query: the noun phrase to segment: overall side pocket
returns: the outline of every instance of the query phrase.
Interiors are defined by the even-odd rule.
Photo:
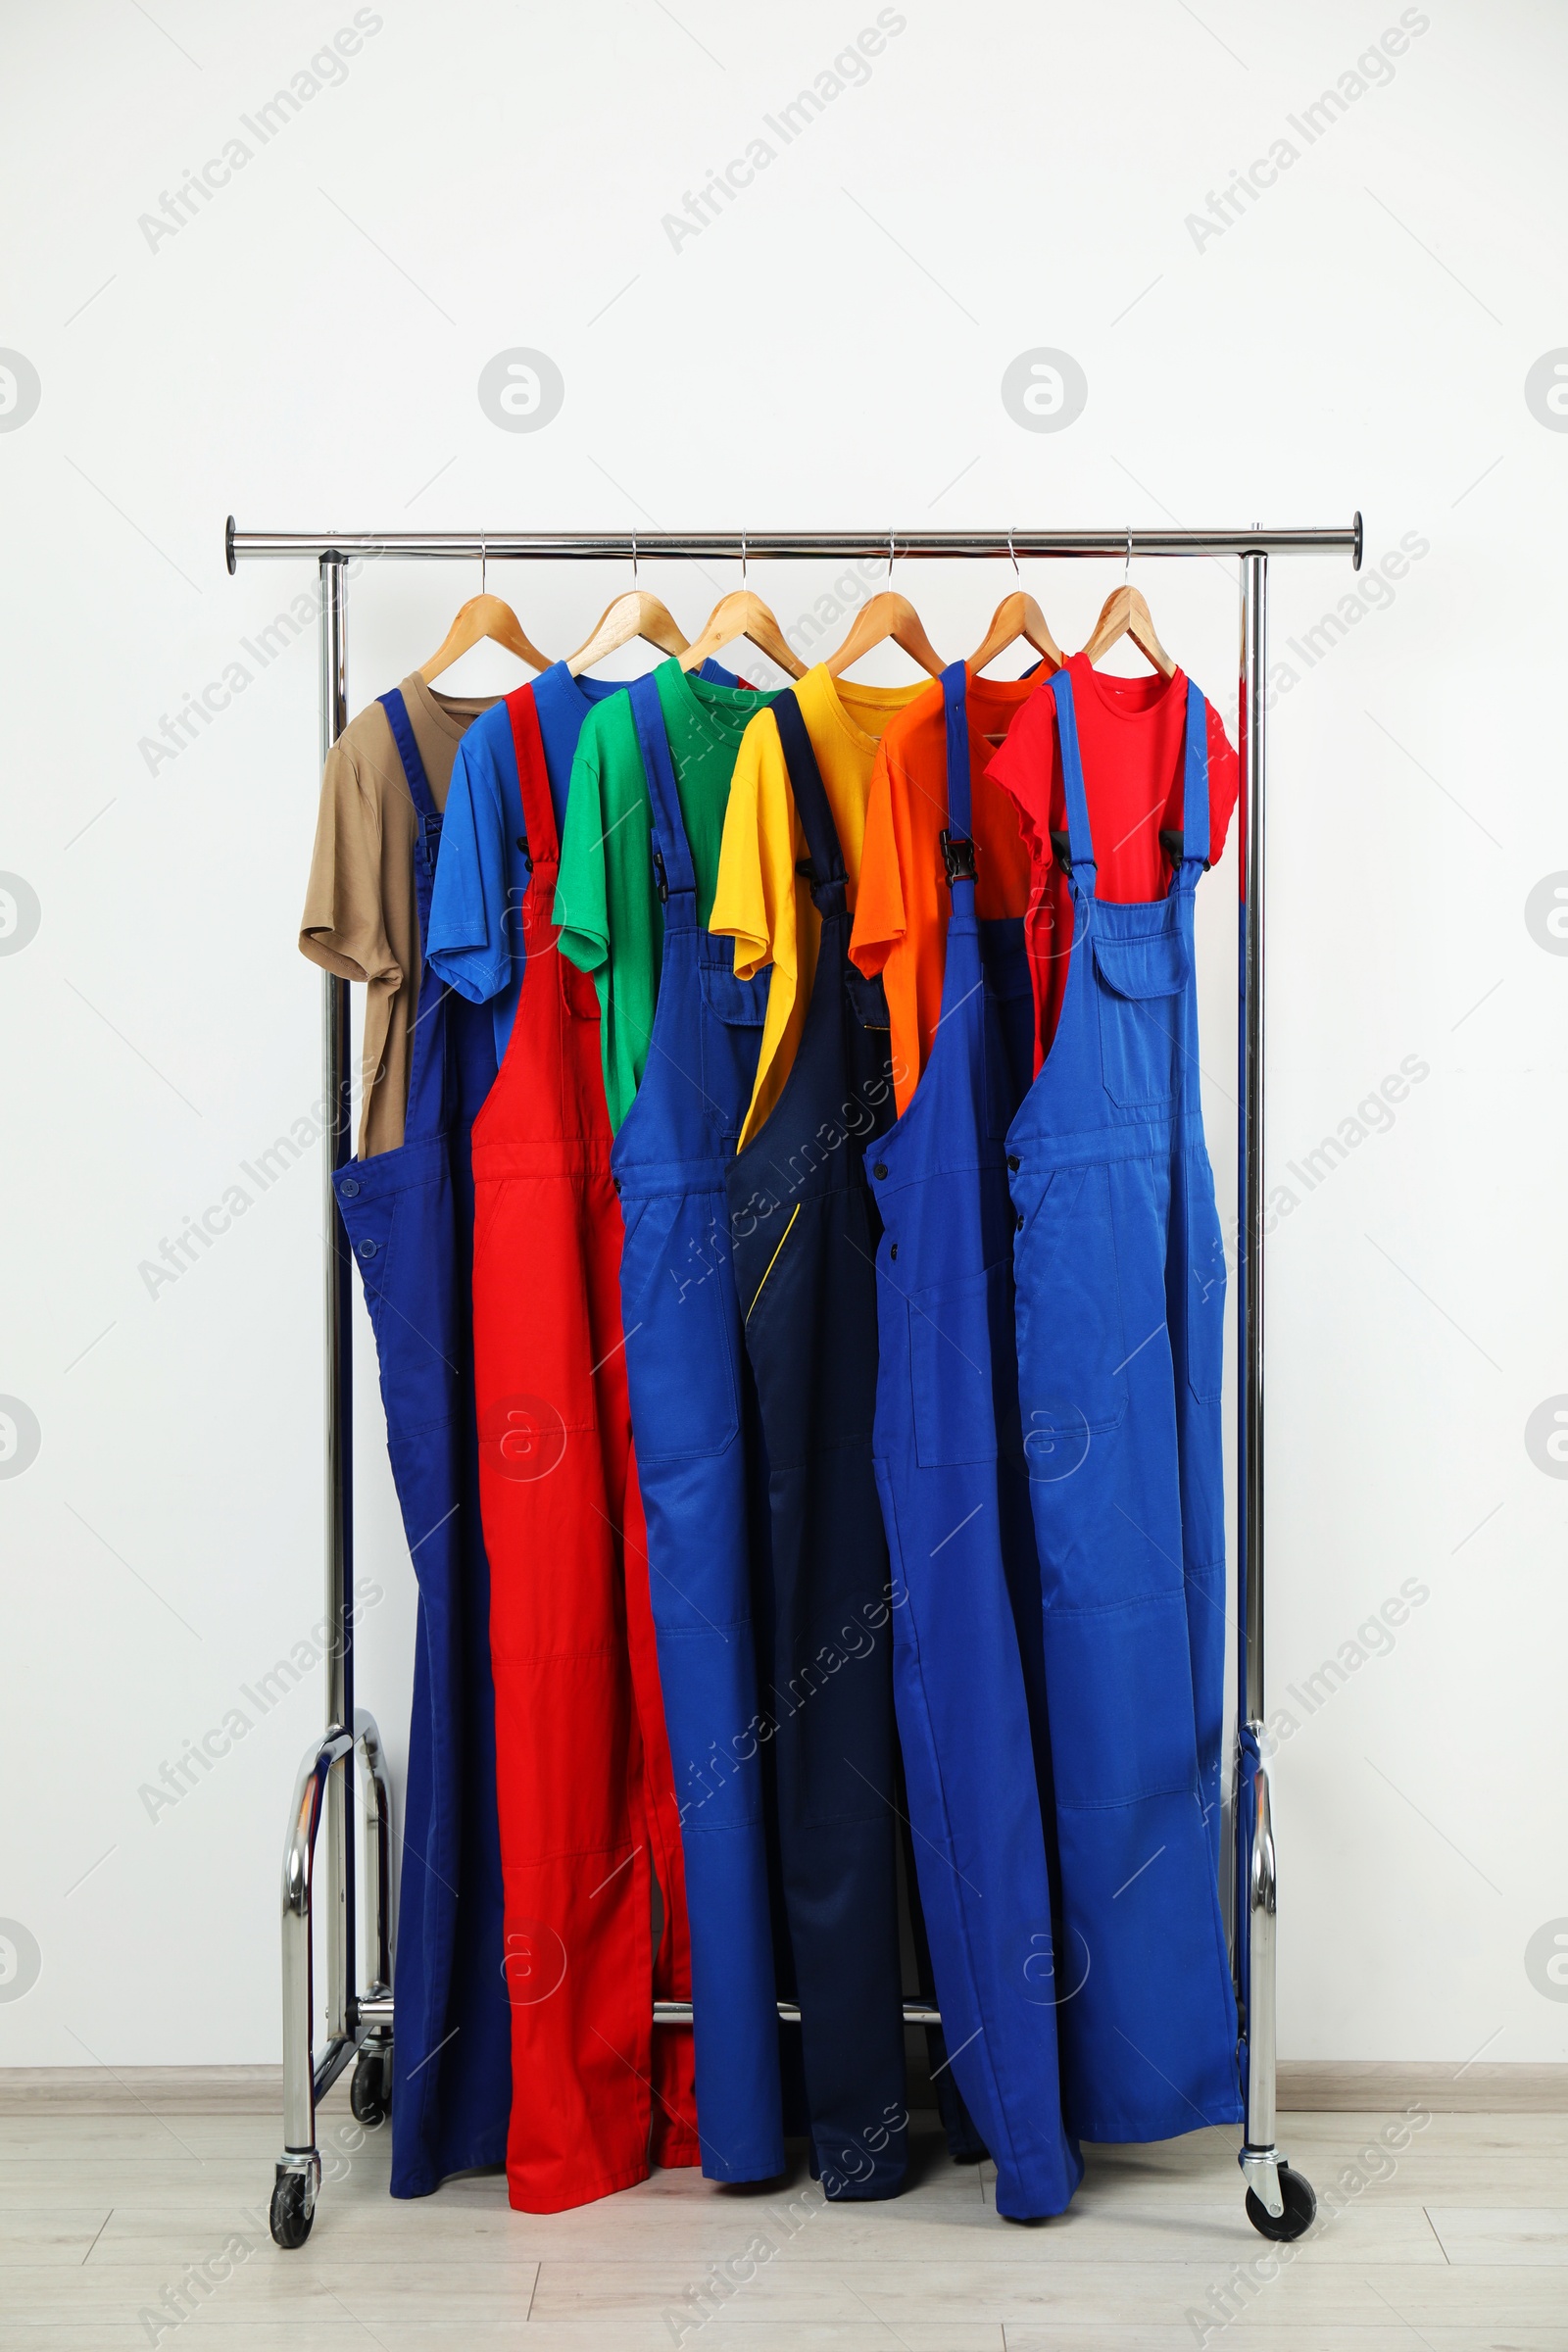
[[[722,1452],[739,1431],[739,1410],[731,1323],[732,1279],[725,1229],[715,1226],[711,1197],[700,1194],[678,1198],[668,1195],[623,1205],[625,1228],[621,1266],[622,1306],[633,1429],[639,1463]]]
[[[1081,1461],[1090,1438],[1116,1431],[1127,1412],[1126,1352],[1108,1171],[1103,1165],[1051,1170],[1014,1245],[1020,1329],[1027,1327],[1027,1344],[1020,1348],[1020,1410],[1031,1480],[1060,1477]]]
[[[994,1349],[1000,1344],[1013,1346],[1006,1266],[1001,1264],[911,1293],[906,1301],[915,1454],[922,1468],[994,1461],[999,1450],[992,1370]]]

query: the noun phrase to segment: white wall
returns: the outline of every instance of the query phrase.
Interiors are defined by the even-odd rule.
[[[1309,143],[1289,124],[1401,18],[1396,2],[1076,9],[909,0],[872,70],[786,146],[762,125],[877,17],[868,0],[740,11],[698,0],[583,10],[386,0],[347,71],[263,145],[240,125],[355,17],[349,0],[241,12],[194,0],[5,12],[4,132],[12,270],[0,336],[38,371],[37,413],[1,436],[4,866],[37,894],[37,936],[0,960],[8,1185],[1,1387],[37,1416],[37,1459],[4,1479],[4,1824],[0,1912],[35,1937],[42,1973],[0,1983],[0,2062],[255,2061],[277,2053],[276,1873],[288,1785],[320,1714],[318,1670],[156,1821],[137,1792],[319,1617],[318,1196],[314,1169],[294,1169],[175,1283],[150,1298],[137,1267],[316,1097],[318,978],[294,948],[317,792],[317,662],[311,630],[263,670],[240,645],[314,580],[308,566],[222,569],[220,524],[298,527],[1339,522],[1364,508],[1369,561],[1418,547],[1406,573],[1311,664],[1290,647],[1353,588],[1345,564],[1274,565],[1272,743],[1270,1105],[1275,1179],[1299,1195],[1270,1255],[1271,1672],[1298,1723],[1277,1755],[1286,2055],[1511,2060],[1568,2057],[1568,1987],[1526,1970],[1529,1938],[1568,1911],[1561,1721],[1566,1488],[1526,1451],[1530,1414],[1566,1390],[1562,946],[1526,925],[1529,894],[1568,864],[1559,692],[1567,439],[1526,404],[1526,370],[1568,337],[1559,218],[1566,21],[1546,0],[1427,8],[1394,70]],[[402,1765],[413,1602],[361,1323],[360,1567],[386,1591],[363,1627],[361,1685]],[[383,566],[350,591],[355,707],[428,655],[474,571]],[[1233,712],[1236,591],[1223,565],[1139,566],[1166,643]],[[1210,1133],[1224,1190],[1233,1179],[1235,856],[1205,891]],[[495,576],[547,649],[572,645],[624,578],[602,567]],[[498,430],[475,391],[486,362],[518,345],[551,355],[565,400],[544,430]],[[1081,364],[1088,403],[1065,430],[1022,430],[999,391],[1009,362],[1045,345]],[[1289,1170],[1409,1055],[1431,1073],[1310,1195]],[[943,650],[972,645],[1009,575],[960,566],[909,582]],[[1429,1596],[1311,1717],[1288,1696],[1409,1578]],[[759,134],[780,151],[719,218],[675,245],[661,218]],[[1061,641],[1080,642],[1119,565],[1029,567]],[[151,770],[141,741],[238,659],[254,674],[194,743]],[[138,221],[238,131],[254,153],[176,234]],[[1188,219],[1282,135],[1299,154],[1223,232]],[[828,580],[781,565],[752,576],[790,621]],[[694,629],[721,584],[648,576]],[[513,684],[511,664],[477,656],[453,687]]]

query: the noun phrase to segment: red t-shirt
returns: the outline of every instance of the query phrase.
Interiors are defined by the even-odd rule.
[[[1182,829],[1188,680],[1184,672],[1124,677],[1095,670],[1078,652],[1068,662],[1100,896],[1115,902],[1148,902],[1165,895],[1171,869],[1160,840],[1161,829]],[[1030,855],[1032,881],[1026,928],[1037,1005],[1037,1067],[1051,1042],[1060,1007],[1074,930],[1067,874],[1056,865],[1051,835],[1067,830],[1054,694],[1048,687],[1027,700],[986,771],[1014,800]],[[1206,706],[1211,865],[1222,854],[1239,785],[1238,760],[1215,708]]]

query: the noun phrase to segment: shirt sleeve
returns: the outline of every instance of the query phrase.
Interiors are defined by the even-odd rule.
[[[329,753],[324,765],[318,823],[300,934],[301,953],[330,973],[354,983],[381,982],[400,987],[404,975],[387,934],[383,903],[381,827],[376,798],[366,790],[354,751],[340,744]]]
[[[478,1004],[503,992],[512,976],[506,938],[507,866],[501,781],[492,757],[469,733],[458,749],[445,807],[431,906],[427,954],[430,964],[463,997]]]
[[[599,748],[599,732],[594,713],[585,723],[571,770],[553,918],[559,929],[559,950],[578,968],[596,976],[608,966],[611,946],[606,861],[606,819],[603,771]]]
[[[710,932],[733,939],[736,975],[747,980],[776,959],[794,965],[795,861],[793,843],[793,802],[776,719],[765,710],[753,718],[743,735],[730,787],[721,845],[718,879],[710,924]]]
[[[907,922],[894,809],[894,760],[884,739],[877,752],[870,784],[850,955],[858,969],[868,977],[880,975],[894,948],[906,936]]]

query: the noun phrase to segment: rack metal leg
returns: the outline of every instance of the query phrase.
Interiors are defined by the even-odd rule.
[[[1304,2177],[1292,2171],[1276,2146],[1276,1867],[1268,1776],[1262,1749],[1265,1710],[1264,1654],[1264,1271],[1265,1140],[1264,907],[1266,794],[1267,555],[1245,554],[1242,564],[1241,752],[1246,828],[1241,1023],[1240,1221],[1238,1493],[1239,1604],[1238,1738],[1232,1817],[1235,1849],[1233,1963],[1238,2004],[1245,2119],[1240,2163],[1247,2185],[1247,2215],[1265,2236],[1284,2240],[1301,2235],[1315,2216],[1315,2196]]]
[[[284,1856],[282,1889],[284,2151],[276,2166],[270,2219],[272,2236],[281,2247],[296,2248],[309,2236],[321,2175],[316,2131],[316,2106],[351,2061],[357,2058],[353,2109],[361,2124],[383,2122],[389,2097],[392,2034],[390,1972],[390,1788],[374,1720],[359,1709],[353,1734],[335,1730],[306,1753],[297,1777]],[[357,1755],[363,1766],[366,1882],[374,1981],[364,2000],[346,1994],[343,2031],[331,2030],[319,2063],[314,2057],[313,1898],[318,1837],[334,1780],[341,1789]]]
[[[285,1847],[282,1915],[284,2150],[277,2164],[270,2212],[271,2233],[281,2248],[298,2248],[310,2233],[321,2174],[315,2120],[316,2104],[354,2059],[353,2108],[363,2125],[382,2123],[390,2102],[393,2025],[390,1910],[390,1791],[378,1731],[370,1715],[354,1707],[352,1569],[352,1275],[331,1179],[352,1152],[352,1087],[349,1074],[350,1008],[348,984],[328,974],[322,984],[321,1070],[330,1118],[323,1156],[325,1435],[324,1476],[326,1619],[329,1631],[325,1733],[299,1768]],[[347,724],[345,560],[330,551],[320,558],[320,699],[322,760]],[[317,1840],[323,1817],[326,1825],[327,2039],[320,2061],[314,2058],[314,1925]],[[350,1783],[357,1755],[363,1766],[363,1870],[368,1910],[370,1984],[363,2000],[356,1994],[356,1838]]]
[[[377,1728],[368,1710],[355,1709],[356,1745],[362,1764],[364,1884],[370,1984],[354,2004],[352,2023],[360,2047],[350,2093],[355,2118],[367,2128],[382,2124],[390,2110],[392,2079],[391,1793]]]

